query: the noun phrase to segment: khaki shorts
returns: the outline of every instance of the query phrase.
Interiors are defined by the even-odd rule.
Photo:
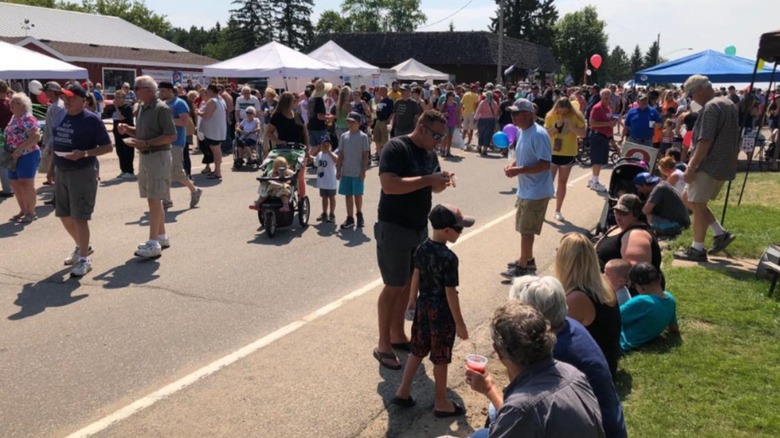
[[[383,121],[377,120],[373,132],[373,139],[378,149],[381,149],[389,140],[389,134],[387,121]]]
[[[167,199],[170,187],[171,179],[171,166],[172,156],[170,151],[160,151],[148,154],[139,154],[139,160],[138,181],[140,197],[151,199]]]
[[[473,114],[464,115],[463,117],[462,128],[464,131],[473,130],[477,130],[477,124],[475,118],[475,113],[471,113]]]
[[[89,166],[81,169],[65,170],[55,167],[55,217],[70,217],[76,220],[90,220],[94,209],[98,184],[95,167]]]
[[[187,176],[186,175],[183,168],[183,147],[172,146],[171,151],[171,168],[170,177],[171,181],[180,182],[187,180]]]
[[[516,231],[522,234],[531,234],[540,235],[544,222],[548,205],[550,198],[546,198],[537,200],[523,200],[518,198],[515,205],[516,209],[515,224]]]
[[[688,195],[688,201],[696,203],[707,203],[708,201],[716,199],[724,184],[724,181],[714,179],[706,173],[702,171],[697,171],[694,176],[694,180],[686,186],[686,191]]]

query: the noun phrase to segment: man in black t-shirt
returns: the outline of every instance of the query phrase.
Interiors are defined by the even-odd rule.
[[[407,350],[411,348],[407,337],[404,332],[404,313],[408,297],[412,270],[412,257],[417,246],[427,238],[428,231],[427,224],[432,202],[432,193],[439,193],[452,184],[452,173],[441,171],[434,149],[447,133],[446,120],[440,112],[430,109],[420,117],[412,134],[391,139],[383,148],[380,162],[379,173],[381,188],[377,222],[374,227],[378,263],[385,286],[379,296],[378,309],[379,340],[374,355],[383,367],[396,370],[402,367],[392,348]]]
[[[414,100],[410,99],[410,91],[405,85],[401,87],[402,98],[394,102],[394,113],[392,131],[391,137],[395,137],[412,133],[415,129],[420,111],[420,107]]]

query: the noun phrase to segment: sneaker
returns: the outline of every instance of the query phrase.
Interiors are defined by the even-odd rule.
[[[357,227],[361,228],[365,226],[364,218],[362,213],[357,213]]]
[[[564,216],[559,212],[556,212],[554,215],[554,219],[560,222],[564,222],[565,220]]]
[[[125,180],[129,180],[134,178],[134,174],[129,172],[121,175],[121,178]]]
[[[340,226],[341,229],[351,229],[355,224],[353,217],[349,216],[344,223],[343,222]]]
[[[163,208],[165,209],[169,209],[173,207],[173,202],[169,200],[163,200],[162,203]]]
[[[159,237],[156,241],[160,244],[161,249],[165,249],[170,248],[171,244],[169,238],[159,239]],[[148,243],[149,242],[143,242],[145,243],[138,244],[137,249],[142,249],[146,247]]]
[[[92,271],[91,262],[88,258],[86,259],[80,259],[75,263],[71,269],[71,275],[75,277],[81,277]]]
[[[516,267],[510,268],[500,274],[503,278],[511,280],[515,278],[523,276],[532,274],[532,271],[526,267],[526,269],[518,266],[514,266]]]
[[[587,188],[590,189],[593,187],[593,181],[589,179],[587,183]]]
[[[146,258],[155,258],[161,256],[162,249],[160,243],[157,241],[150,241],[143,245],[135,251],[135,255],[139,257]]]
[[[331,223],[335,222],[335,214],[332,213],[328,216],[327,221],[327,222]]]
[[[328,215],[325,213],[323,213],[316,218],[316,221],[321,222],[327,222],[328,220]]]
[[[201,188],[196,188],[194,192],[191,193],[190,206],[190,208],[193,208],[198,205],[200,199],[203,192]]]
[[[690,246],[686,251],[678,251],[673,254],[674,259],[680,260],[684,260],[698,262],[708,262],[707,252],[703,250],[698,250]]]
[[[80,257],[79,253],[79,249],[80,248],[76,247],[72,254],[64,260],[64,265],[69,266],[73,265],[77,263]],[[88,250],[88,255],[92,255],[94,251],[92,247],[90,246]]]
[[[537,267],[535,262],[535,258],[531,259],[527,261],[526,269],[530,271],[536,271]],[[514,268],[518,266],[518,262],[515,260],[508,263],[507,264],[507,268]]]
[[[589,188],[597,192],[602,193],[607,192],[607,188],[599,182],[598,181],[596,182],[592,183]]]
[[[713,241],[713,245],[709,252],[710,256],[724,250],[735,240],[736,236],[728,232],[725,233],[718,236],[714,236]]]

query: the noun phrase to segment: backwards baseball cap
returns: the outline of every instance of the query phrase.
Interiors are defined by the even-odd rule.
[[[656,268],[652,264],[645,262],[640,262],[631,268],[629,272],[629,281],[635,285],[646,285],[651,284],[657,281],[661,278],[660,274]]]
[[[49,81],[43,86],[43,90],[45,91],[58,92],[62,91],[62,88],[60,84],[54,81]]]
[[[324,135],[318,138],[318,144],[328,143],[331,144],[332,142],[332,141],[329,135]]]
[[[429,215],[429,217],[432,227],[437,230],[455,227],[471,227],[475,222],[475,218],[468,216],[464,216],[458,208],[454,206],[446,204],[439,204],[434,206]]]
[[[522,98],[515,100],[512,106],[508,106],[507,110],[511,112],[534,112],[534,107],[530,100]]]
[[[359,122],[363,119],[362,118],[361,114],[358,113],[353,111],[348,114],[346,118],[347,121]]]
[[[648,96],[646,94],[642,93],[640,93],[637,98],[637,101],[647,100],[648,98]]]
[[[648,172],[643,172],[636,175],[633,180],[635,186],[654,185],[658,183],[660,179],[659,177],[655,176]]]
[[[684,91],[684,95],[686,98],[690,96],[691,93],[703,87],[712,85],[708,77],[701,75],[691,75],[685,82],[683,86]]]
[[[167,81],[163,81],[158,84],[158,89],[168,89],[173,90],[174,88],[173,84],[170,82]]]
[[[61,90],[61,93],[66,96],[72,98],[77,96],[83,98],[87,98],[87,92],[83,87],[76,83],[74,83]]]
[[[621,211],[625,213],[630,213],[638,217],[641,215],[642,207],[642,203],[640,199],[637,195],[633,194],[623,194],[618,200],[616,205],[611,209]]]

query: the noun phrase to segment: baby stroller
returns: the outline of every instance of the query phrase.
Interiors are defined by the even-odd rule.
[[[281,177],[261,176],[256,179],[261,182],[268,181],[289,182],[291,187],[289,203],[289,211],[279,211],[283,206],[282,200],[277,197],[270,197],[264,200],[257,210],[259,222],[264,228],[269,238],[273,238],[278,227],[287,227],[293,224],[295,214],[297,213],[299,226],[304,227],[308,225],[310,214],[310,201],[306,195],[299,202],[297,198],[299,172],[303,172],[306,155],[306,145],[289,143],[283,148],[272,149],[266,158],[260,166],[264,166],[266,174],[270,175],[274,159],[281,156],[285,158],[295,174],[289,177]]]
[[[617,203],[618,198],[625,193],[638,194],[634,182],[634,177],[640,173],[649,171],[647,165],[640,160],[635,158],[627,157],[618,160],[613,170],[610,178],[608,196],[603,209],[600,220],[595,230],[594,238],[604,233],[616,224],[614,213],[612,209]]]

